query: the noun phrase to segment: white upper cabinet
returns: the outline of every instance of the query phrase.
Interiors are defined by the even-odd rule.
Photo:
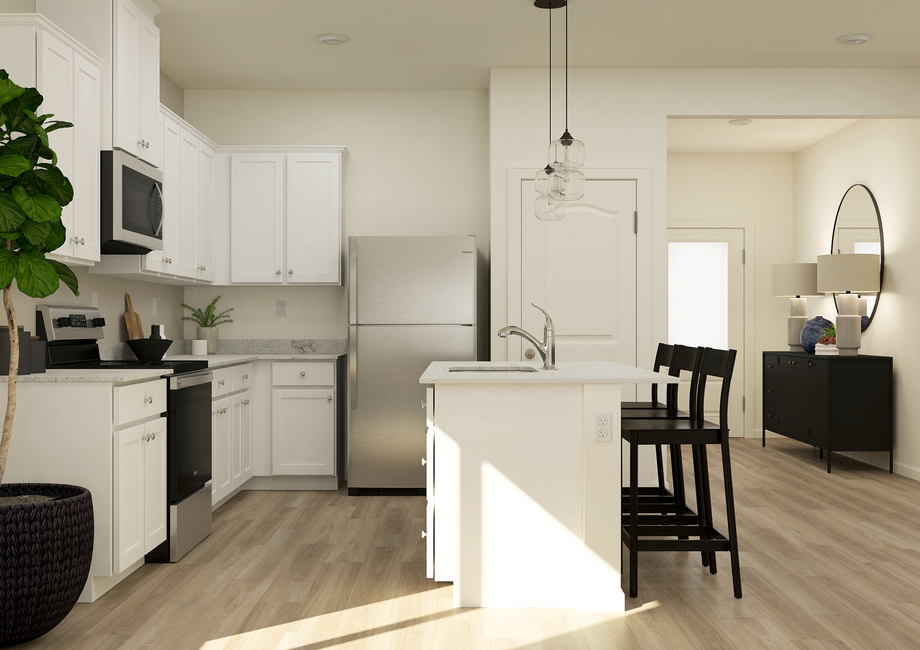
[[[215,269],[215,197],[216,193],[215,172],[216,150],[203,141],[199,141],[197,170],[198,176],[197,243],[198,258],[196,267],[197,277],[202,280],[213,282],[216,276]]]
[[[23,87],[36,87],[44,98],[38,114],[54,114],[53,120],[72,122],[73,128],[55,130],[49,134],[49,143],[58,155],[58,166],[74,187],[74,200],[63,208],[62,219],[67,235],[65,243],[51,254],[52,258],[71,265],[90,265],[100,259],[99,245],[101,115],[101,83],[100,60],[74,40],[39,15],[0,15],[0,60],[14,82]]]
[[[284,154],[248,153],[244,154],[233,154],[231,158],[231,283],[281,283],[285,282],[284,261]]]
[[[288,153],[265,152],[235,153],[231,155],[231,283],[313,284],[341,284],[341,160],[347,152],[343,147],[335,150],[311,151],[304,149]]]
[[[199,158],[199,140],[188,128],[182,128],[180,134],[180,152],[179,159],[181,180],[178,189],[179,194],[180,258],[179,275],[191,278],[197,277],[200,267],[198,260],[198,216],[199,176],[198,172]]]
[[[289,282],[339,284],[341,280],[341,160],[340,154],[328,153],[288,154],[287,159],[286,197],[287,201],[286,254]]]
[[[158,125],[159,101],[159,31],[154,22],[154,14],[147,3],[137,3],[132,0],[116,0],[113,21],[113,146],[124,150],[158,167],[163,163]]]

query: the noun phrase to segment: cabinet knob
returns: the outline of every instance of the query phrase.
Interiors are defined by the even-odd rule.
[[[218,385],[221,386],[223,386],[225,384],[225,380],[222,380],[222,379],[218,381]]]
[[[427,405],[427,404],[424,400],[422,401],[421,402],[421,409],[426,409]]]
[[[84,238],[81,237],[79,241],[80,245],[84,245],[85,243],[85,242]]]
[[[424,466],[428,463],[427,462],[425,458],[422,458],[421,461],[421,465]]]
[[[142,439],[145,441],[149,441],[150,440],[150,436],[149,434],[145,434]]]
[[[767,417],[768,419],[772,418],[772,415],[768,414]]]
[[[155,431],[151,436],[150,440],[155,440],[156,435]]]
[[[248,379],[248,374],[244,374],[243,377],[244,380]]]
[[[246,405],[247,405],[251,402],[250,401],[249,399],[245,400],[244,400],[243,404]]]
[[[330,401],[334,398],[330,395],[328,396],[327,397],[327,401]]]
[[[766,366],[769,368],[773,368],[773,366],[771,365]]]
[[[293,274],[293,270],[290,270],[289,268],[288,274],[291,275]]]
[[[423,539],[427,537],[427,533],[424,531],[422,531],[421,534],[421,536]]]
[[[303,371],[301,371],[300,375],[301,377],[305,377],[305,372]]]
[[[144,399],[145,403],[153,404],[153,397],[151,396],[149,396]]]
[[[207,271],[206,266],[202,265],[201,269],[203,270],[201,271]]]
[[[276,270],[276,274],[280,275],[281,274],[281,270]]]
[[[812,367],[813,366],[812,362],[808,362],[808,367]]]
[[[772,393],[772,389],[768,389],[767,391],[768,393]]]

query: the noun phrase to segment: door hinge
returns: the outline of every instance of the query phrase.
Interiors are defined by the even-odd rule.
[[[746,409],[746,399],[743,395],[742,400],[742,411],[744,412]]]
[[[637,211],[634,211],[634,234],[638,234],[638,215]]]
[[[746,264],[746,249],[742,249],[742,263],[743,265]]]

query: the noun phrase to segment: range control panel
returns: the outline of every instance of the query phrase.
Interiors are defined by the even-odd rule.
[[[105,321],[98,308],[91,307],[38,305],[36,315],[36,326],[39,337],[46,341],[75,340],[89,339],[96,340],[104,338],[103,328]]]

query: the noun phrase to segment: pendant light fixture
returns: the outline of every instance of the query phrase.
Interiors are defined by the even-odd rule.
[[[549,10],[549,98],[550,138],[552,138],[552,9],[565,7],[566,11],[565,54],[565,127],[563,135],[549,145],[548,165],[538,172],[535,178],[535,187],[538,194],[535,204],[535,216],[541,220],[561,220],[565,215],[565,201],[574,201],[582,198],[585,190],[585,178],[583,173],[577,170],[584,165],[585,157],[584,143],[571,137],[567,124],[568,108],[568,35],[567,0],[534,0],[535,7]]]

